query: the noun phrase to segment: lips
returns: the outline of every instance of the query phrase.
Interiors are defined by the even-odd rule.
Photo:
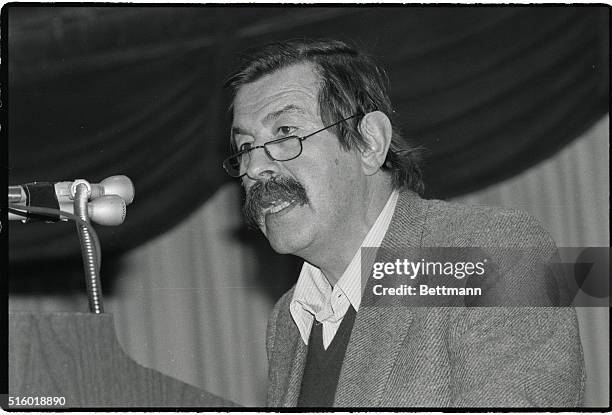
[[[262,215],[265,216],[269,214],[274,214],[279,213],[292,207],[296,204],[295,200],[290,200],[292,201],[280,201],[272,202],[270,206],[263,210]]]

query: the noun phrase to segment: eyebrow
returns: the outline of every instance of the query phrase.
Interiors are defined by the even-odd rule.
[[[285,114],[292,113],[296,113],[302,115],[306,115],[307,111],[301,107],[294,104],[290,104],[276,111],[271,112],[264,117],[262,121],[265,124],[270,123],[277,119],[281,116]],[[249,135],[249,132],[239,127],[232,127],[231,131],[231,135],[232,139],[237,135]]]
[[[301,115],[305,115],[306,111],[301,107],[294,104],[290,104],[276,111],[270,113],[264,117],[263,122],[265,124],[274,121],[282,115],[289,113],[296,113]]]
[[[248,135],[249,133],[245,130],[239,127],[232,127],[231,130],[231,135],[232,141],[235,137],[235,135]]]

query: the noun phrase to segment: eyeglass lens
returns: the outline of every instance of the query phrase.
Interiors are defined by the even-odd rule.
[[[264,148],[269,157],[278,161],[287,161],[292,159],[298,157],[302,149],[302,144],[300,138],[296,136],[283,137],[285,138],[272,141],[264,144]],[[252,151],[253,150],[231,157],[226,161],[225,166],[230,174],[238,177],[243,175],[246,171],[247,166],[249,165]]]

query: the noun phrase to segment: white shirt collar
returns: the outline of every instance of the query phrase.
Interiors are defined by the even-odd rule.
[[[323,336],[325,347],[330,343],[341,321],[351,304],[356,311],[359,310],[363,288],[361,282],[361,252],[363,247],[379,247],[386,233],[395,209],[399,195],[398,191],[394,190],[351,261],[333,289],[319,268],[304,261],[294,292],[290,305],[290,312],[300,332],[303,341],[307,344],[311,329],[315,318],[324,325]]]

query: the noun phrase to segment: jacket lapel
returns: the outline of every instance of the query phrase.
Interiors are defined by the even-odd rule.
[[[335,399],[334,406],[341,407],[371,407],[380,405],[387,382],[413,318],[413,310],[405,304],[401,305],[377,304],[377,299],[372,292],[374,281],[370,276],[367,281],[360,308],[356,318],[347,349],[341,372]],[[375,260],[379,262],[393,262],[396,258],[385,258],[390,252],[396,253],[402,247],[420,247],[423,227],[427,212],[427,202],[421,199],[414,192],[401,192],[391,223]]]
[[[304,343],[299,335],[295,339],[293,350],[290,354],[293,358],[290,371],[286,383],[287,387],[285,391],[284,396],[282,399],[282,406],[287,407],[293,407],[297,406],[307,354],[307,347]]]
[[[379,405],[389,376],[398,352],[412,320],[412,314],[402,307],[386,307],[367,307],[360,309],[347,350],[337,389],[334,405],[340,407],[373,407]]]
[[[293,297],[293,289],[284,296],[279,305],[279,313],[277,319],[271,323],[277,333],[272,352],[273,356],[270,360],[270,380],[268,400],[268,406],[296,406],[299,395],[307,353],[307,347],[302,340],[299,331],[292,318],[289,308],[290,301]]]

